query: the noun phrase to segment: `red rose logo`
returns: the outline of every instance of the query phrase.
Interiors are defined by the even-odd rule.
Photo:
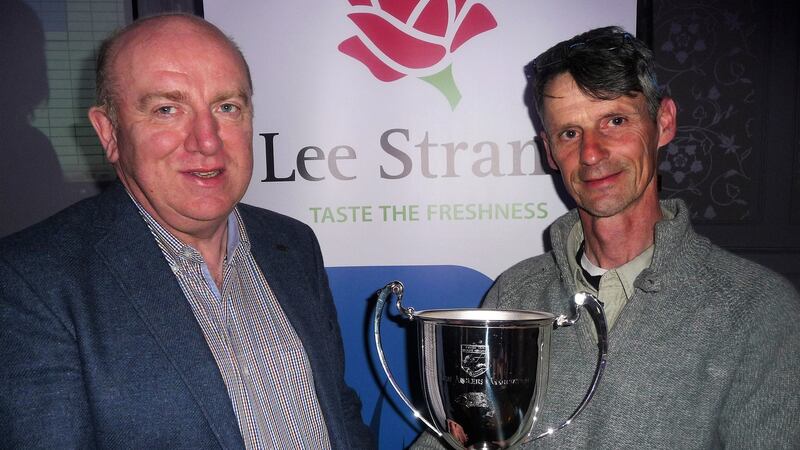
[[[475,1],[464,0],[350,0],[351,12],[348,16],[360,30],[358,34],[343,41],[338,48],[341,52],[362,62],[380,81],[391,82],[406,76],[414,76],[431,84],[444,94],[453,109],[462,99],[452,75],[451,66],[453,53],[470,39],[497,26],[495,19],[485,6]]]

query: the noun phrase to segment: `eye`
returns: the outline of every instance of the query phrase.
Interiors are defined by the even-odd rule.
[[[622,117],[613,117],[608,123],[612,126],[619,126],[625,123],[626,122],[626,118]]]
[[[174,106],[170,105],[163,105],[165,106],[160,106],[156,109],[156,113],[159,115],[171,115],[176,113],[178,109]]]
[[[570,140],[576,138],[578,135],[578,131],[574,129],[569,129],[564,131],[563,131],[560,136],[564,139]]]
[[[220,105],[220,110],[225,113],[235,113],[240,111],[240,109],[237,105],[229,103],[225,103]]]

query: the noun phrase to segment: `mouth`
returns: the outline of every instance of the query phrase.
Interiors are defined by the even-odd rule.
[[[199,178],[208,179],[213,178],[220,175],[223,171],[222,169],[213,169],[215,170],[201,171],[191,171],[188,173]]]
[[[584,179],[584,182],[590,183],[592,182],[596,182],[605,180],[614,176],[616,174],[605,174],[607,175],[595,176]]]
[[[619,174],[621,172],[611,172],[613,173],[598,174],[581,178],[582,183],[589,186],[599,186],[604,185],[607,183],[613,182]]]

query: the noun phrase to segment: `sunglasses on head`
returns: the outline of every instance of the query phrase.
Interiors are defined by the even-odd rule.
[[[612,51],[633,40],[634,38],[630,33],[624,32],[619,32],[609,35],[605,35],[595,36],[588,39],[576,41],[569,40],[561,43],[540,55],[533,60],[524,67],[525,77],[530,80],[534,78],[546,68],[559,64],[568,59],[577,51],[590,47],[600,50],[607,51]]]

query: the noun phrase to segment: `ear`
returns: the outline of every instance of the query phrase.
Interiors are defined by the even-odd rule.
[[[88,117],[105,151],[106,158],[111,164],[115,164],[119,158],[119,154],[116,133],[114,126],[105,108],[96,106],[89,108]]]
[[[658,147],[660,148],[668,144],[676,136],[677,119],[677,115],[675,102],[670,97],[665,97],[661,102],[658,113],[657,120],[659,135]]]
[[[539,136],[542,141],[545,148],[545,151],[550,168],[556,171],[559,171],[559,168],[552,155],[552,154],[547,134],[544,130],[539,133]]]

